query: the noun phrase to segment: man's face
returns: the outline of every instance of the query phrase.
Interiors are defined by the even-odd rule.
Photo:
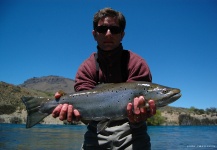
[[[95,30],[92,31],[94,38],[97,42],[99,47],[103,50],[107,51],[112,50],[118,47],[123,38],[125,33],[123,32],[121,32],[117,34],[112,34],[112,33],[109,28],[106,32],[107,33],[100,33]],[[99,19],[98,26],[109,26],[107,27],[115,26],[119,27],[118,20],[116,18],[110,17],[106,17],[104,18],[100,20]]]

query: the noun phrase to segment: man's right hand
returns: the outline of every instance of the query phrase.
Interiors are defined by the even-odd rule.
[[[68,122],[72,122],[73,120],[78,121],[80,121],[80,114],[78,110],[76,109],[74,109],[73,105],[65,104],[60,104],[53,110],[52,115],[54,118],[59,117],[60,120],[62,121],[67,119]],[[58,99],[62,96],[62,93],[57,92],[56,94],[55,92],[55,98]]]

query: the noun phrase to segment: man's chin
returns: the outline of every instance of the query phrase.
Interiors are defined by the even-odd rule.
[[[103,50],[107,51],[112,50],[116,48],[118,47],[116,47],[112,44],[105,44],[103,48]]]

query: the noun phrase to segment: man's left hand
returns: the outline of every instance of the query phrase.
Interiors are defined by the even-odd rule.
[[[128,103],[127,108],[127,112],[129,121],[132,123],[137,123],[146,121],[147,119],[148,118],[156,114],[156,108],[154,100],[150,100],[147,102],[146,102],[144,97],[142,96],[138,96],[140,97],[135,97],[133,103],[132,105],[132,103]],[[146,106],[146,103],[148,103],[148,108],[142,106]]]

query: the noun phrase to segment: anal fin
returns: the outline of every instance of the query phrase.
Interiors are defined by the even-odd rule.
[[[97,133],[99,133],[107,128],[111,121],[110,119],[105,119],[101,121],[97,124]]]

